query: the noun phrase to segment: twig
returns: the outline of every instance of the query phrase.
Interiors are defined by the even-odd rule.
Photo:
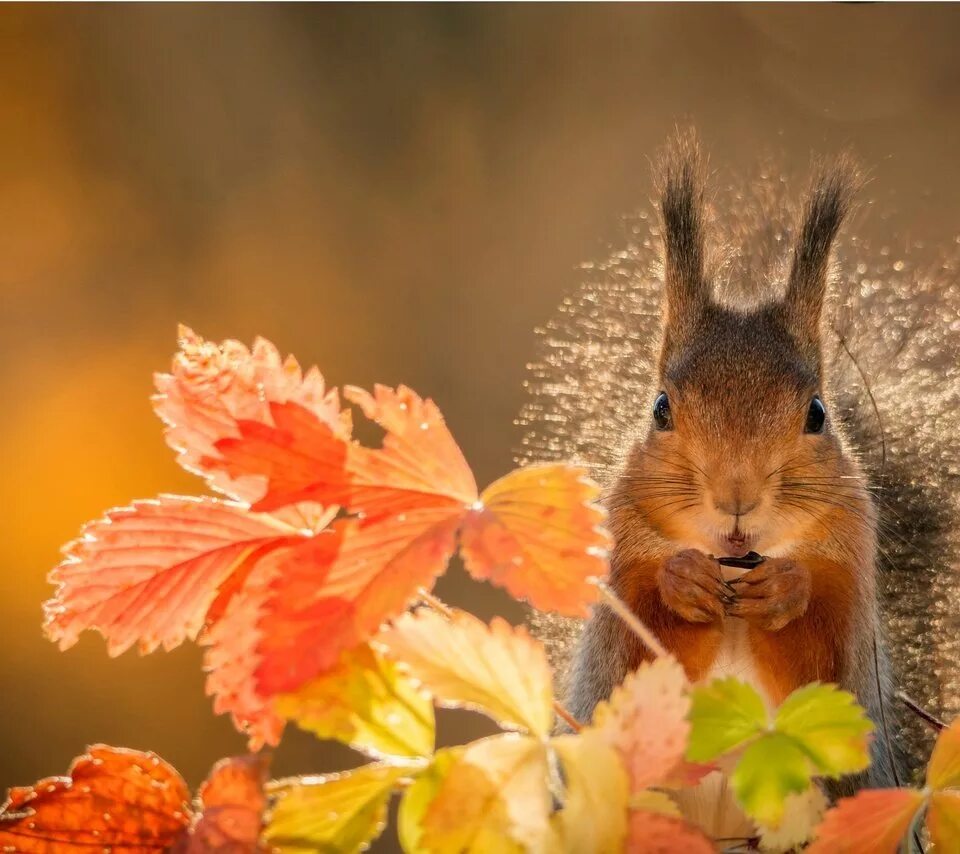
[[[453,610],[441,600],[425,589],[420,587],[418,594],[423,602],[449,619],[453,617]],[[553,701],[553,708],[556,714],[575,732],[581,732],[582,726],[569,710],[555,699]]]
[[[938,718],[927,711],[902,691],[897,691],[894,696],[918,716],[934,730],[940,731],[946,728],[946,724]]]
[[[607,603],[611,608],[639,638],[650,651],[658,658],[666,657],[668,653],[656,637],[622,600],[605,581],[598,579],[593,582],[601,592]]]

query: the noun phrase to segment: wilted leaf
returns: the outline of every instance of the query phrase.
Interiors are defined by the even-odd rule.
[[[690,687],[681,665],[672,658],[662,658],[650,663],[644,663],[613,690],[609,702],[600,702],[594,713],[594,724],[612,746],[616,748],[629,774],[631,793],[651,786],[668,784],[680,777],[689,778],[684,757],[691,726],[687,719],[691,706]]]
[[[731,776],[731,781],[738,801],[748,815],[764,826],[778,827],[783,815],[785,798],[792,793],[802,793],[810,785],[811,777],[810,761],[795,740],[779,733],[768,733],[751,744],[745,749]]]
[[[458,761],[450,767],[422,821],[423,834],[421,840],[426,850],[437,852],[471,852],[510,851],[517,845],[534,854],[556,851],[557,843],[549,818],[552,803],[548,783],[547,747],[537,739],[516,734],[503,734],[478,741],[466,746]]]
[[[252,504],[263,496],[266,484],[262,476],[243,471],[233,478],[220,466],[208,464],[208,460],[217,458],[216,443],[221,439],[239,436],[238,421],[272,424],[271,405],[291,402],[306,410],[315,419],[340,435],[349,436],[349,415],[341,412],[336,390],[328,391],[318,370],[313,367],[304,374],[293,356],[282,359],[276,348],[268,341],[258,337],[251,349],[236,341],[229,340],[219,344],[205,340],[186,327],[179,329],[180,350],[174,358],[170,374],[157,373],[154,378],[158,394],[153,399],[155,410],[167,426],[164,437],[178,455],[178,462],[189,471],[201,475],[216,489],[235,499]]]
[[[403,612],[422,587],[431,588],[437,575],[443,572],[455,547],[455,532],[460,518],[447,510],[422,508],[382,524],[375,520],[344,519],[283,555],[281,569],[266,603],[260,626],[263,636],[259,649],[263,660],[256,674],[258,689],[266,695],[296,691],[303,683],[336,665],[342,652],[369,640],[387,619]]]
[[[600,487],[586,478],[584,470],[562,465],[537,465],[515,470],[492,484],[480,496],[481,506],[470,511],[465,520],[461,535],[461,551],[466,568],[476,578],[489,580],[507,589],[515,598],[526,599],[536,608],[577,616],[586,616],[589,604],[597,598],[597,588],[589,580],[607,574],[606,553],[610,538],[600,526],[606,515],[596,502]]]
[[[699,830],[680,819],[657,813],[638,810],[632,812],[628,821],[628,833],[624,851],[629,854],[714,854],[717,850],[709,838]]]
[[[398,834],[402,849],[406,852],[420,852],[425,850],[422,844],[422,822],[429,805],[439,790],[442,783],[450,769],[458,762],[463,750],[462,746],[438,750],[427,768],[419,773],[415,781],[404,792],[398,812],[397,823]]]
[[[816,833],[816,839],[807,850],[808,854],[895,854],[914,817],[924,800],[923,794],[915,789],[860,790],[854,797],[842,798],[835,807],[828,810]]]
[[[457,610],[449,618],[423,607],[415,613],[402,615],[378,636],[377,642],[443,705],[476,709],[489,715],[506,727],[526,729],[538,736],[548,735],[553,721],[552,676],[543,646],[522,627],[513,627],[497,617],[488,626],[469,613]]]
[[[562,810],[556,815],[555,824],[565,850],[579,854],[601,854],[621,850],[626,836],[628,785],[627,775],[617,753],[607,742],[602,734],[592,729],[585,729],[581,734],[558,736],[550,742],[559,756],[564,775],[565,791]]]
[[[175,854],[257,854],[268,850],[260,842],[266,800],[264,790],[269,762],[263,755],[221,760],[215,765],[207,779],[199,788],[198,799],[202,812],[187,838],[174,848]]]
[[[869,765],[868,737],[874,728],[853,695],[832,685],[814,683],[798,689],[789,695],[776,712],[775,723],[777,730],[796,739],[814,762],[820,774],[836,777],[864,769]]]
[[[960,718],[950,726],[940,732],[930,758],[926,772],[927,785],[932,788],[940,789],[960,786]]]
[[[344,653],[334,669],[306,683],[296,693],[280,696],[277,702],[278,713],[323,738],[333,738],[375,756],[388,755],[411,757],[430,755],[434,745],[434,717],[432,703],[408,678],[399,673],[396,664],[385,659],[366,644]]]
[[[954,791],[939,791],[932,794],[927,814],[927,826],[936,851],[943,852],[960,851],[960,792]]]
[[[350,854],[363,850],[381,833],[385,823],[389,799],[399,781],[412,773],[410,768],[377,764],[364,766],[351,771],[319,777],[306,777],[280,781],[271,786],[271,792],[276,795],[276,803],[269,816],[263,839],[281,854],[316,854],[323,851],[332,854]]]
[[[785,852],[797,849],[812,838],[827,806],[826,797],[818,786],[812,785],[805,792],[790,794],[785,798],[783,819],[777,828],[758,826],[757,831],[760,838],[760,848],[766,851]]]
[[[687,754],[688,759],[699,762],[709,761],[738,746],[760,733],[767,727],[768,717],[762,698],[753,687],[734,678],[724,678],[694,687],[692,693],[692,705],[690,715],[691,729]]]
[[[296,531],[267,516],[250,514],[240,505],[215,499],[196,499],[163,495],[155,501],[144,501],[112,512],[85,527],[81,538],[65,546],[66,559],[50,573],[50,581],[58,586],[53,599],[44,604],[47,635],[64,649],[74,644],[82,630],[95,629],[105,635],[110,655],[118,655],[138,641],[142,652],[175,647],[186,638],[195,638],[220,587],[233,573],[280,545],[297,540]]]
[[[191,818],[188,788],[177,772],[154,754],[97,745],[73,761],[67,776],[43,779],[33,786],[13,788],[0,812],[0,850],[36,854],[74,854],[107,848],[126,854],[146,854],[171,846],[185,833]]]

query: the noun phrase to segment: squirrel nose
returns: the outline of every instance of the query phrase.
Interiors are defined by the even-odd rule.
[[[720,497],[714,496],[713,501],[714,505],[719,512],[737,517],[745,515],[757,507],[759,503],[759,498],[755,498],[746,502],[739,494],[733,497]]]

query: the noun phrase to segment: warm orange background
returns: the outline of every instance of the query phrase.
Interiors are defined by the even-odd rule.
[[[168,364],[178,320],[211,337],[266,335],[338,383],[404,382],[437,399],[482,482],[509,468],[525,364],[535,352],[532,330],[577,281],[576,263],[600,255],[621,214],[649,196],[647,159],[677,121],[696,121],[716,163],[746,168],[762,150],[780,154],[790,168],[849,143],[873,170],[872,194],[897,206],[897,221],[873,221],[871,230],[937,242],[952,240],[960,220],[960,8],[945,6],[613,6],[203,7],[199,6],[0,7],[0,376],[3,527],[0,539],[0,787],[61,771],[86,744],[98,740],[157,750],[195,783],[214,759],[243,746],[227,720],[211,715],[195,648],[110,660],[96,635],[62,655],[40,635],[40,606],[58,546],[104,508],[161,491],[192,491],[199,483],[177,469],[148,404],[151,372]],[[277,773],[336,768],[354,762],[348,753],[291,733],[275,758]],[[504,597],[453,575],[440,593],[481,612],[520,613]],[[462,716],[444,718],[444,739],[479,732],[483,726]]]

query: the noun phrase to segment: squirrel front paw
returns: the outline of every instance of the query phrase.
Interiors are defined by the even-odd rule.
[[[744,574],[732,582],[736,589],[736,598],[726,608],[726,615],[743,618],[767,631],[778,631],[805,613],[809,604],[812,584],[809,570],[789,559],[777,558],[768,558],[756,568]]]
[[[661,598],[668,608],[689,622],[709,622],[724,617],[725,605],[733,602],[730,587],[722,580],[720,567],[716,560],[695,549],[687,549],[674,554],[665,561],[658,574],[657,581]]]

